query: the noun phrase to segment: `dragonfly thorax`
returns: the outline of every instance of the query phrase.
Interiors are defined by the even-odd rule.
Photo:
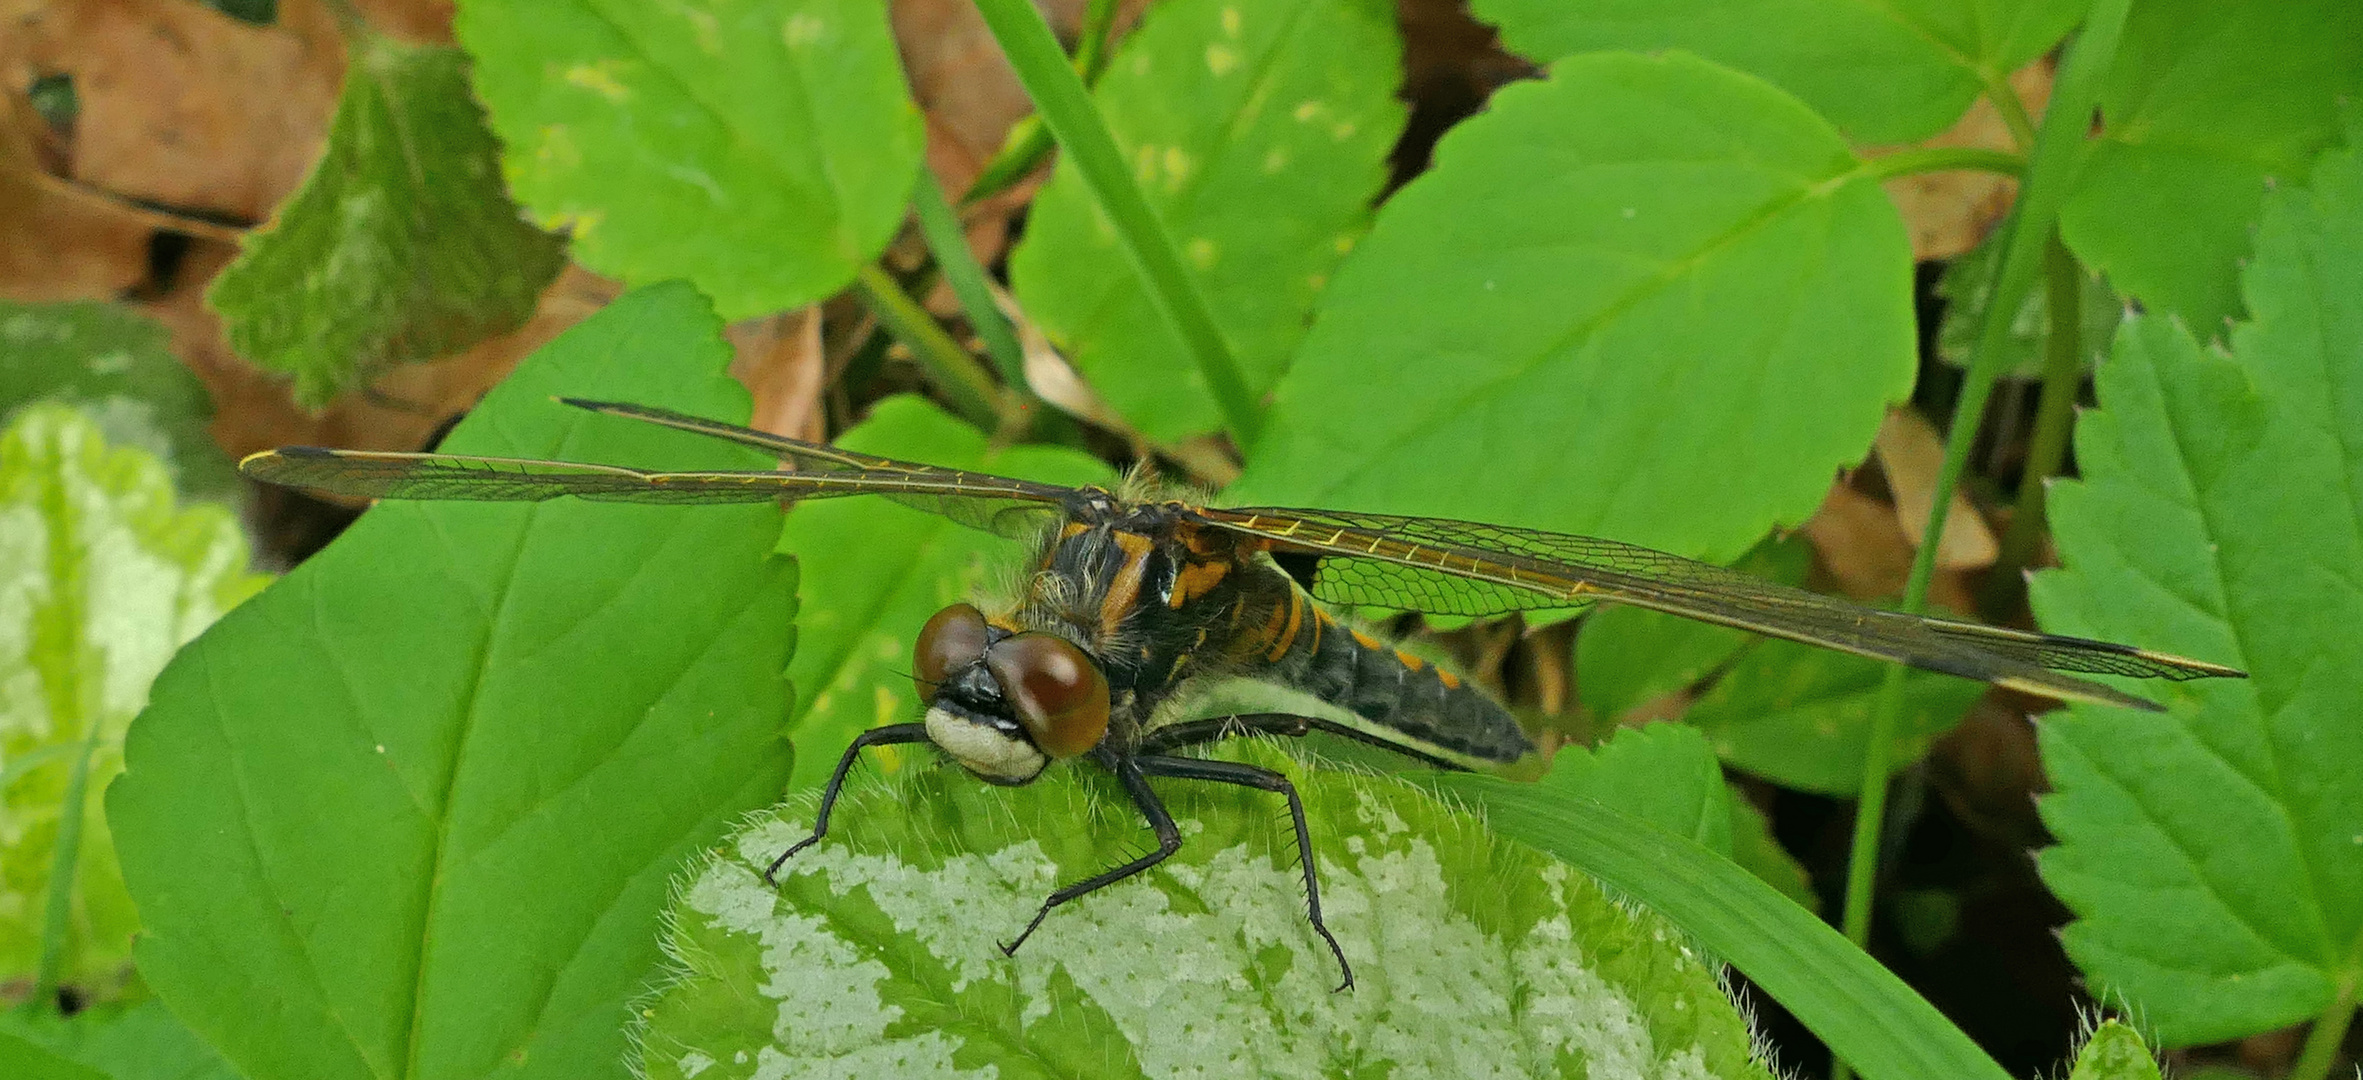
[[[1110,706],[1109,687],[1097,664],[1074,643],[1046,631],[1015,631],[992,625],[970,604],[955,604],[940,611],[925,625],[916,644],[914,678],[922,698],[930,702],[924,723],[930,739],[982,780],[1007,786],[1030,783],[1051,761],[1075,756],[1096,747],[1107,731]]]

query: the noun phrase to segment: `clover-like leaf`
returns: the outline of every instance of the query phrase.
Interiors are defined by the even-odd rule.
[[[1773,86],[1686,55],[1591,54],[1560,61],[1546,80],[1511,85],[1438,144],[1434,168],[1392,197],[1322,298],[1316,323],[1275,393],[1267,428],[1230,496],[1240,501],[1418,514],[1607,536],[1712,561],[1734,560],[1778,522],[1799,522],[1819,505],[1835,467],[1861,458],[1891,401],[1907,393],[1914,369],[1909,242],[1887,196],[1828,123]]]
[[[180,645],[262,586],[265,579],[247,572],[248,547],[233,515],[217,504],[177,505],[168,469],[142,448],[109,445],[98,424],[69,405],[42,403],[21,409],[0,434],[0,977],[29,977],[42,951],[52,888],[70,888],[57,977],[100,1000],[122,987],[139,919],[124,885],[98,795],[121,769],[123,731],[147,700],[149,685]],[[61,831],[80,834],[74,850],[59,858]],[[60,867],[73,875],[68,883],[52,881]]]
[[[2341,140],[2341,103],[2363,89],[2363,7],[2343,0],[2306,0],[2226,6],[2202,0],[2147,0],[2132,7],[2114,65],[2102,90],[2103,127],[2060,214],[2061,236],[2084,262],[2105,272],[2115,288],[2153,309],[2178,314],[2203,340],[2221,336],[2226,320],[2240,314],[2237,268],[2246,257],[2267,189],[2304,183],[2316,154]]]
[[[1685,49],[1765,79],[1797,95],[1859,141],[1904,143],[1935,134],[1955,121],[1978,94],[2048,51],[2083,15],[2090,0],[1901,0],[1872,4],[1838,0],[1475,0],[1476,16],[1499,26],[1505,43],[1523,56],[1546,62],[1583,51]]]
[[[0,301],[0,356],[4,356],[9,378],[0,382],[0,418],[38,399],[70,403],[97,424],[111,444],[138,447],[164,461],[178,490],[187,497],[222,499],[235,492],[237,480],[225,456],[206,430],[212,409],[203,384],[170,352],[165,327],[123,305],[92,302],[29,304]]]
[[[575,258],[588,267],[635,284],[687,277],[731,320],[810,303],[840,290],[901,226],[922,150],[922,121],[905,88],[884,5],[872,0],[733,0],[690,6],[575,0],[473,0],[459,9],[454,30],[475,59],[474,84],[504,145],[504,170],[517,197],[546,225],[570,230]]]
[[[846,745],[864,729],[916,719],[920,705],[910,676],[913,639],[929,617],[948,604],[972,599],[979,586],[1002,581],[1026,556],[1023,545],[878,498],[819,501],[793,510],[782,533],[778,550],[798,557],[800,566],[798,648],[787,672],[797,694],[788,729],[799,750],[792,787],[816,786],[828,776]],[[920,398],[905,395],[878,402],[865,422],[838,440],[849,449],[903,460],[1063,484],[1108,483],[1114,479],[1105,463],[1075,450],[1045,446],[989,447],[986,436]]]
[[[1397,780],[1321,770],[1269,746],[1241,746],[1241,758],[1291,773],[1306,802],[1327,920],[1355,967],[1356,987],[1336,994],[1337,964],[1308,924],[1289,819],[1272,793],[1206,783],[1154,781],[1185,836],[1181,851],[1157,868],[1057,909],[1012,958],[999,951],[1052,889],[1130,858],[1150,836],[1105,773],[1065,768],[1026,788],[994,788],[948,766],[857,783],[836,808],[829,837],[787,863],[776,891],[761,880],[762,866],[811,827],[812,797],[755,817],[679,894],[667,943],[677,977],[646,1005],[640,1064],[650,1078],[779,1075],[937,1076],[992,1069],[1006,1075],[1327,1077],[1357,1075],[1384,1061],[1393,1076],[1769,1076],[1709,968],[1662,920],[1609,902],[1585,876],[1532,850],[1491,836],[1476,820]]]
[[[221,312],[229,340],[246,358],[295,377],[296,399],[315,408],[400,364],[442,356],[523,324],[564,261],[562,241],[525,223],[501,185],[496,144],[467,86],[465,55],[449,47],[414,46],[363,30],[353,38],[350,63],[326,149],[305,182],[266,226],[247,237],[239,258],[222,271],[208,291],[208,302]]]
[[[2050,512],[2064,569],[2036,577],[2033,600],[2046,629],[2141,643],[2243,668],[2253,679],[2173,687],[2163,717],[2084,705],[2046,719],[2038,731],[2044,763],[2056,789],[2040,806],[2059,845],[2041,854],[2042,876],[2079,917],[2063,932],[2067,950],[2105,994],[2130,1002],[2167,1047],[2232,1039],[2324,1013],[2343,1016],[2363,975],[2363,783],[2363,697],[2350,673],[2363,669],[2363,500],[2363,276],[2363,161],[2351,149],[2323,156],[2310,190],[2286,190],[2268,199],[2244,291],[2255,321],[2234,327],[2230,357],[2206,350],[2173,318],[2155,313],[2127,319],[2096,378],[2100,407],[2077,426],[2077,457],[2084,479],[2054,488]]]
[[[1333,267],[1363,231],[1405,112],[1393,95],[1402,76],[1392,5],[1366,0],[1277,0],[1253,5],[1221,0],[1179,0],[1156,7],[1095,87],[1094,99],[1147,198],[1205,293],[1254,393],[1262,394],[1284,370]],[[1010,258],[1011,284],[1028,310],[1107,399],[1138,429],[1156,439],[1176,440],[1221,426],[1212,396],[1186,347],[1154,304],[1104,214],[1068,158],[1032,205],[1025,238]]]
[[[785,666],[792,639],[793,565],[770,554],[780,525],[769,505],[685,508],[563,502],[537,505],[380,503],[339,539],[180,652],[125,741],[126,769],[109,794],[109,816],[144,926],[135,954],[143,978],[251,1080],[478,1075],[621,1077],[626,1009],[656,959],[657,914],[672,875],[735,816],[776,798],[787,775]],[[748,394],[726,378],[719,322],[692,289],[679,283],[632,292],[536,353],[449,436],[450,452],[686,468],[766,468],[768,457],[708,439],[564,407],[554,393],[630,400],[728,420],[748,415]]]

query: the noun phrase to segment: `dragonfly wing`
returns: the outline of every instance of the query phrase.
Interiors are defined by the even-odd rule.
[[[664,504],[790,502],[864,494],[903,498],[966,524],[1016,530],[1019,517],[1036,526],[1061,514],[1060,503],[1040,501],[1043,486],[945,469],[923,474],[900,471],[777,472],[773,471],[654,472],[614,466],[539,460],[290,447],[251,455],[239,464],[242,472],[261,481],[352,497],[453,501],[540,501],[567,496],[601,501]]]
[[[1319,555],[1313,592],[1320,600],[1458,615],[1489,615],[1513,610],[1578,607],[1597,602],[1626,604],[2063,698],[2153,709],[2157,705],[2054,670],[2174,679],[2242,675],[2235,669],[2105,642],[2028,632],[1881,610],[1767,581],[1714,565],[1606,539],[1439,519],[1273,508],[1201,510],[1210,523],[1267,540],[1272,550]]]
[[[974,497],[946,497],[915,493],[882,492],[887,498],[923,511],[944,516],[966,526],[1014,538],[1028,538],[1041,527],[1041,514],[1025,512],[1024,502],[1062,505],[1067,488],[890,459],[791,438],[651,406],[560,397],[559,402],[594,412],[647,422],[720,439],[766,452],[800,471],[818,472],[905,473],[917,478],[956,479],[965,485],[983,485],[1014,493],[990,501]]]

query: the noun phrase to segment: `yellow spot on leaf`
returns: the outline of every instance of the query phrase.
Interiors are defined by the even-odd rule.
[[[1335,125],[1332,130],[1335,140],[1342,142],[1352,137],[1358,130],[1358,124],[1349,120]]]
[[[1186,243],[1186,255],[1199,270],[1211,270],[1219,258],[1219,247],[1213,240],[1203,237],[1195,237]]]
[[[1163,157],[1163,170],[1169,187],[1177,189],[1182,186],[1195,167],[1194,159],[1179,146],[1166,148]]]
[[[1238,53],[1230,47],[1222,45],[1209,45],[1205,51],[1205,61],[1211,73],[1217,77],[1225,76],[1237,68],[1240,61]]]
[[[563,76],[567,83],[596,93],[613,103],[621,103],[631,98],[631,92],[616,76],[623,63],[615,60],[602,60],[570,67]]]
[[[804,49],[820,41],[826,30],[826,25],[822,19],[809,13],[799,13],[790,17],[783,26],[783,40],[790,49]]]
[[[1264,171],[1268,173],[1276,173],[1282,171],[1289,163],[1290,157],[1285,148],[1276,147],[1267,151],[1262,164]]]
[[[1237,38],[1241,34],[1242,22],[1240,12],[1236,7],[1225,7],[1220,14],[1220,21],[1221,27],[1226,36]]]
[[[1346,233],[1335,237],[1333,241],[1333,247],[1337,254],[1343,255],[1351,251],[1357,242],[1357,238],[1354,234]]]
[[[1326,109],[1325,103],[1315,100],[1309,100],[1299,103],[1294,109],[1292,114],[1297,121],[1309,123],[1320,116]]]

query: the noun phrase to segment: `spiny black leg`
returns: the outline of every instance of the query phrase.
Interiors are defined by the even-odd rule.
[[[766,884],[776,887],[775,874],[790,857],[821,839],[827,830],[830,817],[846,776],[857,761],[861,751],[867,747],[928,741],[924,723],[907,723],[871,729],[858,736],[846,750],[826,785],[818,806],[814,828],[809,836],[791,846],[768,864],[763,876]]]
[[[1301,737],[1316,730],[1364,743],[1443,769],[1465,771],[1462,765],[1330,720],[1284,713],[1258,713],[1237,715],[1161,726],[1147,733],[1136,748],[1135,753],[1153,755],[1249,734]]]
[[[1148,869],[1172,855],[1181,846],[1180,834],[1168,811],[1147,784],[1140,770],[1129,758],[1105,759],[1157,836],[1158,849],[1119,866],[1059,889],[1050,895],[1027,926],[1015,939],[1000,946],[1005,955],[1012,955],[1039,926],[1055,907]]]
[[[1233,762],[1172,757],[1144,756],[1133,759],[1141,774],[1226,783],[1280,793],[1286,798],[1296,833],[1311,925],[1332,950],[1344,978],[1337,992],[1353,987],[1353,974],[1338,942],[1326,926],[1321,911],[1313,849],[1301,800],[1293,784],[1284,775],[1255,765]]]

